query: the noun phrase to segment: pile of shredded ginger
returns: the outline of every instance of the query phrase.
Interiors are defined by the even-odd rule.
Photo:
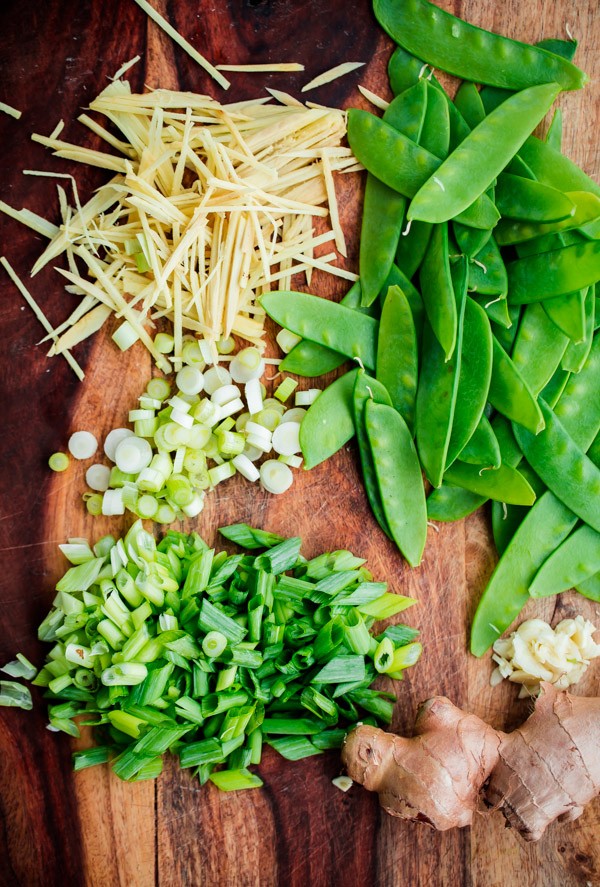
[[[264,313],[256,299],[271,289],[291,289],[291,275],[304,271],[308,284],[314,267],[354,281],[357,276],[334,265],[338,258],[335,248],[316,259],[315,248],[330,243],[344,256],[346,252],[338,212],[332,172],[361,169],[349,149],[339,146],[347,128],[344,111],[307,105],[278,92],[279,105],[266,98],[224,105],[207,96],[162,90],[132,95],[128,81],[115,80],[90,104],[90,110],[104,115],[122,133],[122,140],[86,114],[78,118],[118,151],[118,155],[80,147],[53,136],[31,136],[58,156],[110,170],[116,174],[82,207],[73,179],[76,208],[69,206],[63,189],[59,187],[62,221],[59,227],[26,210],[16,210],[4,204],[0,208],[51,239],[49,244],[34,266],[33,275],[65,252],[69,270],[58,269],[68,280],[67,290],[83,298],[67,321],[53,331],[51,354],[63,353],[99,329],[112,313],[124,321],[114,337],[122,349],[141,339],[163,371],[180,368],[183,337],[187,332],[209,341],[212,346],[233,334],[262,347]],[[160,317],[171,321],[175,347],[168,357],[157,349],[152,334]],[[316,235],[314,217],[330,218],[331,229]]]

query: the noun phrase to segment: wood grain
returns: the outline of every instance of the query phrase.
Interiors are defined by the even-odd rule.
[[[330,779],[340,771],[339,757],[333,753],[289,765],[268,749],[260,769],[266,785],[261,791],[226,795],[209,786],[201,788],[171,760],[157,782],[124,786],[104,767],[73,775],[68,738],[46,732],[43,705],[38,695],[34,712],[0,712],[0,884],[29,886],[71,883],[131,887],[199,885],[450,885],[558,887],[600,883],[599,803],[593,803],[578,822],[553,828],[539,845],[527,846],[505,828],[499,815],[478,819],[472,829],[439,834],[382,815],[373,796],[356,788],[346,795],[331,788]],[[69,536],[119,533],[128,523],[89,518],[80,504],[85,466],[73,465],[66,475],[50,477],[45,460],[78,428],[91,428],[100,437],[121,423],[152,370],[142,348],[119,355],[105,336],[78,349],[88,377],[78,386],[65,364],[45,359],[39,325],[2,276],[3,331],[0,376],[5,403],[0,462],[0,661],[20,650],[39,662],[44,655],[34,630],[48,608],[64,563],[55,546]],[[350,445],[328,463],[300,476],[286,497],[269,497],[235,478],[213,497],[195,526],[212,544],[217,526],[240,519],[286,534],[301,533],[308,557],[330,547],[347,547],[367,558],[374,573],[421,602],[406,618],[421,628],[425,649],[422,661],[399,688],[393,727],[409,732],[420,700],[441,692],[502,728],[512,727],[527,715],[527,704],[516,702],[516,687],[489,688],[490,664],[466,653],[467,623],[495,560],[486,512],[430,532],[423,566],[410,571],[370,517],[361,486],[355,450]],[[53,181],[21,176],[23,166],[74,173],[83,199],[104,180],[101,172],[54,159],[28,139],[31,131],[47,133],[64,117],[64,137],[98,148],[98,139],[74,121],[79,111],[125,60],[139,53],[143,60],[128,73],[134,90],[160,85],[205,92],[223,99],[223,92],[128,0],[15,0],[0,5],[1,98],[24,110],[22,121],[0,120],[0,198],[56,219],[58,205]],[[225,3],[154,1],[157,6],[213,63],[297,60],[306,64],[302,75],[232,75],[231,100],[257,96],[265,84],[298,93],[302,84],[323,70],[346,60],[367,61],[365,68],[312,94],[313,100],[345,106],[368,106],[356,90],[358,81],[387,96],[385,66],[393,46],[375,24],[368,0],[229,0]],[[600,61],[593,51],[600,38],[596,0],[529,3],[447,0],[442,5],[478,24],[527,40],[564,35],[566,24],[580,40],[579,62],[596,80],[582,92],[561,97],[565,118],[565,151],[592,175],[600,169],[598,141]],[[24,278],[41,250],[43,239],[0,216],[1,248]],[[360,175],[340,181],[343,224],[349,240],[348,268],[357,268]],[[73,304],[49,267],[31,282],[31,289],[53,321],[65,316]],[[556,620],[579,610],[598,620],[598,607],[566,594],[558,602],[544,601],[527,610]],[[344,291],[340,283],[314,275],[315,290],[336,298]],[[593,668],[577,692],[598,694],[598,668]]]

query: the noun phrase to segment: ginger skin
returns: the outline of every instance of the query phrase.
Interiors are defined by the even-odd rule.
[[[496,731],[476,716],[463,712],[444,697],[435,697],[420,707],[412,740],[403,738],[366,725],[358,727],[349,734],[342,750],[342,759],[351,778],[378,793],[382,807],[391,814],[407,820],[424,822],[439,830],[470,825],[475,811],[484,812],[486,808],[501,809],[508,822],[528,841],[537,841],[551,822],[577,819],[586,804],[600,792],[600,698],[573,697],[544,683],[543,691],[530,718],[510,735]]]

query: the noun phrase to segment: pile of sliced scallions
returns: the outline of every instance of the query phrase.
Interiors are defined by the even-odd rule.
[[[100,744],[74,754],[75,770],[109,761],[118,776],[130,782],[155,777],[161,772],[163,752],[170,751],[204,783],[209,779],[225,790],[260,786],[262,780],[247,767],[260,762],[263,741],[293,761],[340,746],[348,729],[358,721],[388,725],[395,696],[370,688],[379,672],[398,679],[422,652],[415,630],[405,625],[390,626],[374,637],[370,630],[375,621],[392,617],[416,601],[387,591],[386,583],[374,581],[361,559],[342,549],[307,560],[300,554],[300,538],[287,539],[240,523],[221,530],[222,535],[246,549],[235,556],[209,548],[198,535],[169,531],[158,544],[137,520],[123,539],[101,538],[92,549],[85,540],[71,540],[60,548],[73,565],[59,581],[53,607],[39,628],[39,638],[53,645],[46,662],[32,683],[44,688],[49,705],[49,727],[78,737],[80,724],[95,724]]]
[[[91,514],[120,515],[127,510],[142,518],[168,525],[177,519],[195,518],[203,510],[205,493],[238,473],[251,482],[259,481],[267,493],[278,494],[285,492],[293,483],[292,469],[302,466],[300,451],[300,425],[306,410],[321,392],[317,389],[295,392],[295,407],[287,409],[286,404],[298,384],[292,377],[284,377],[269,399],[260,380],[266,364],[255,347],[244,348],[231,358],[228,365],[205,363],[212,358],[198,342],[188,342],[184,351],[186,362],[175,376],[175,394],[168,379],[158,377],[151,379],[136,408],[129,411],[128,419],[134,428],[114,428],[106,437],[103,450],[113,466],[96,463],[87,468],[86,481],[94,492],[83,494],[87,509]],[[59,453],[52,456],[48,463],[55,470],[65,470]]]

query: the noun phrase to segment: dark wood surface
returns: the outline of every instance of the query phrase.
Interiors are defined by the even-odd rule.
[[[375,797],[355,786],[347,796],[330,786],[341,765],[335,752],[290,765],[268,750],[259,769],[266,785],[262,790],[229,795],[196,783],[170,761],[158,782],[124,785],[104,767],[73,775],[70,760],[73,744],[66,736],[47,732],[42,697],[36,692],[34,712],[0,711],[0,884],[21,886],[71,884],[179,887],[183,885],[538,885],[548,887],[600,884],[599,805],[596,800],[576,823],[554,827],[539,845],[527,846],[505,828],[499,814],[478,819],[473,828],[441,834],[395,820],[380,812]],[[358,81],[387,96],[385,68],[392,46],[375,23],[368,0],[244,0],[155,3],[213,63],[298,60],[307,66],[302,75],[234,75],[227,96],[129,0],[5,0],[0,6],[0,98],[24,111],[20,122],[0,114],[0,198],[15,206],[25,206],[55,221],[59,213],[54,180],[22,176],[23,167],[74,173],[83,199],[105,179],[102,172],[55,159],[28,138],[33,130],[47,135],[63,117],[65,138],[98,148],[98,139],[76,122],[76,116],[123,62],[139,53],[143,60],[127,74],[135,91],[147,86],[180,87],[233,100],[258,95],[266,84],[296,93],[309,78],[345,60],[367,61],[366,67],[312,94],[313,100],[342,106],[367,105],[355,88]],[[45,464],[49,454],[64,447],[71,431],[86,427],[101,437],[120,424],[151,373],[150,362],[140,347],[121,356],[104,334],[76,350],[88,376],[80,385],[62,360],[46,360],[41,328],[3,273],[0,279],[2,322],[0,381],[4,404],[0,453],[0,662],[21,651],[39,663],[45,653],[34,637],[65,564],[56,546],[67,537],[120,532],[129,521],[90,519],[81,506],[84,466],[76,465],[63,475],[52,475]],[[368,558],[374,574],[421,601],[406,618],[423,630],[424,658],[399,687],[394,727],[410,731],[418,701],[441,692],[500,727],[512,727],[528,714],[512,686],[489,689],[490,664],[466,653],[468,618],[495,561],[485,512],[453,525],[431,529],[423,565],[411,572],[375,525],[362,492],[354,449],[351,445],[325,465],[301,476],[286,496],[270,497],[236,478],[218,490],[194,526],[212,543],[217,525],[242,519],[278,532],[303,535],[306,555],[343,545]],[[600,114],[597,0],[539,0],[535,3],[445,0],[444,6],[477,23],[525,40],[564,35],[566,24],[580,41],[578,61],[596,80],[581,93],[564,95],[565,151],[594,176],[600,171],[597,135]],[[44,239],[0,215],[0,248],[25,280]],[[30,283],[32,292],[55,323],[75,305],[49,266]],[[361,176],[341,181],[343,222],[350,243],[348,267],[356,269]],[[569,594],[527,610],[555,620],[578,610],[598,621],[598,607]],[[315,289],[323,295],[339,296],[343,288],[315,275]],[[577,692],[598,694],[598,667],[592,668]]]

